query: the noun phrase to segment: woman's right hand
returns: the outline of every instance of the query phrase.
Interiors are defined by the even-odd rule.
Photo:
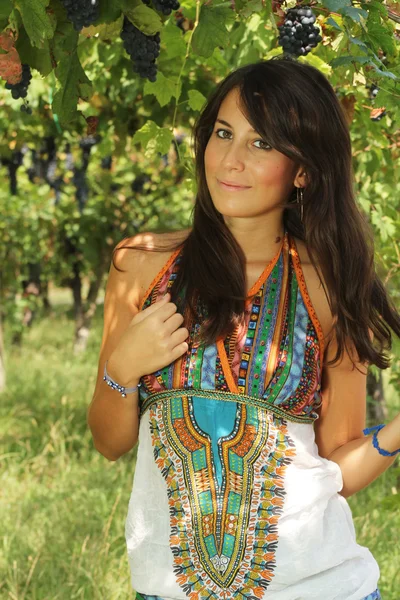
[[[111,354],[107,363],[107,372],[112,378],[125,387],[137,384],[141,376],[152,373],[164,367],[173,362],[185,353],[189,349],[186,340],[189,334],[188,328],[180,327],[184,319],[183,315],[177,312],[177,306],[169,300],[171,295],[167,293],[164,297],[135,315],[128,327],[124,332],[117,346]]]

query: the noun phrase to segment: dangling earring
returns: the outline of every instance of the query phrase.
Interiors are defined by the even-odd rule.
[[[300,207],[301,222],[303,223],[303,189],[298,187],[297,190],[297,203]],[[300,198],[299,200],[299,196],[300,194]]]

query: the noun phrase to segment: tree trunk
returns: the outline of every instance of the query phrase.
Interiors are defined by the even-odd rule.
[[[51,312],[52,308],[52,306],[49,299],[49,286],[48,281],[43,281],[41,287],[42,287],[42,291],[41,295],[44,313],[47,317]]]
[[[1,311],[0,313],[0,392],[4,391],[6,387],[6,375],[4,355],[3,331],[3,328],[1,316]]]
[[[28,263],[28,278],[22,281],[23,289],[22,297],[26,298],[30,296],[38,297],[41,293],[41,267],[40,263]],[[23,322],[24,326],[31,327],[37,311],[31,309],[28,305],[24,310]]]
[[[372,402],[368,402],[367,407],[367,418],[369,422],[377,423],[384,423],[388,416],[387,406],[385,402],[383,384],[382,372],[379,368],[378,380],[375,379],[371,372],[368,373],[367,380],[367,395],[372,398]]]
[[[73,295],[74,317],[75,325],[74,355],[82,352],[86,349],[89,332],[84,323],[84,315],[82,303],[82,284],[80,270],[80,263],[77,259],[74,263],[73,268],[74,277],[70,280],[70,285]]]

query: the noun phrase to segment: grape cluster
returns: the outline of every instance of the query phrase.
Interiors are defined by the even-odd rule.
[[[67,12],[67,16],[76,31],[80,31],[84,27],[89,26],[96,22],[99,16],[99,0],[61,0],[63,5]]]
[[[173,10],[178,10],[180,7],[180,3],[176,0],[152,0],[155,10],[156,10],[167,16],[170,15]],[[150,6],[151,0],[142,0],[146,5]]]
[[[147,36],[136,27],[124,16],[123,27],[121,33],[121,37],[124,43],[124,48],[129,55],[133,63],[133,70],[138,73],[141,77],[146,78],[151,82],[155,82],[157,74],[157,66],[155,62],[160,52],[160,35],[158,31],[155,35]]]
[[[8,83],[5,84],[6,89],[11,90],[12,97],[15,99],[24,98],[27,96],[27,92],[30,82],[32,78],[31,70],[28,64],[22,64],[22,77],[20,82],[16,84],[12,84]]]
[[[296,8],[289,9],[285,15],[285,19],[283,24],[278,26],[280,32],[279,39],[279,45],[282,46],[285,53],[297,56],[306,56],[322,39],[319,28],[314,26],[316,18],[310,7],[300,8]]]

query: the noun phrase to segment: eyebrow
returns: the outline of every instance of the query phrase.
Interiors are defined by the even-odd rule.
[[[217,120],[216,118],[216,122],[220,122],[220,123],[225,125],[233,129],[233,128],[227,121],[218,118]],[[249,132],[255,132],[257,131],[253,128],[249,129]]]

